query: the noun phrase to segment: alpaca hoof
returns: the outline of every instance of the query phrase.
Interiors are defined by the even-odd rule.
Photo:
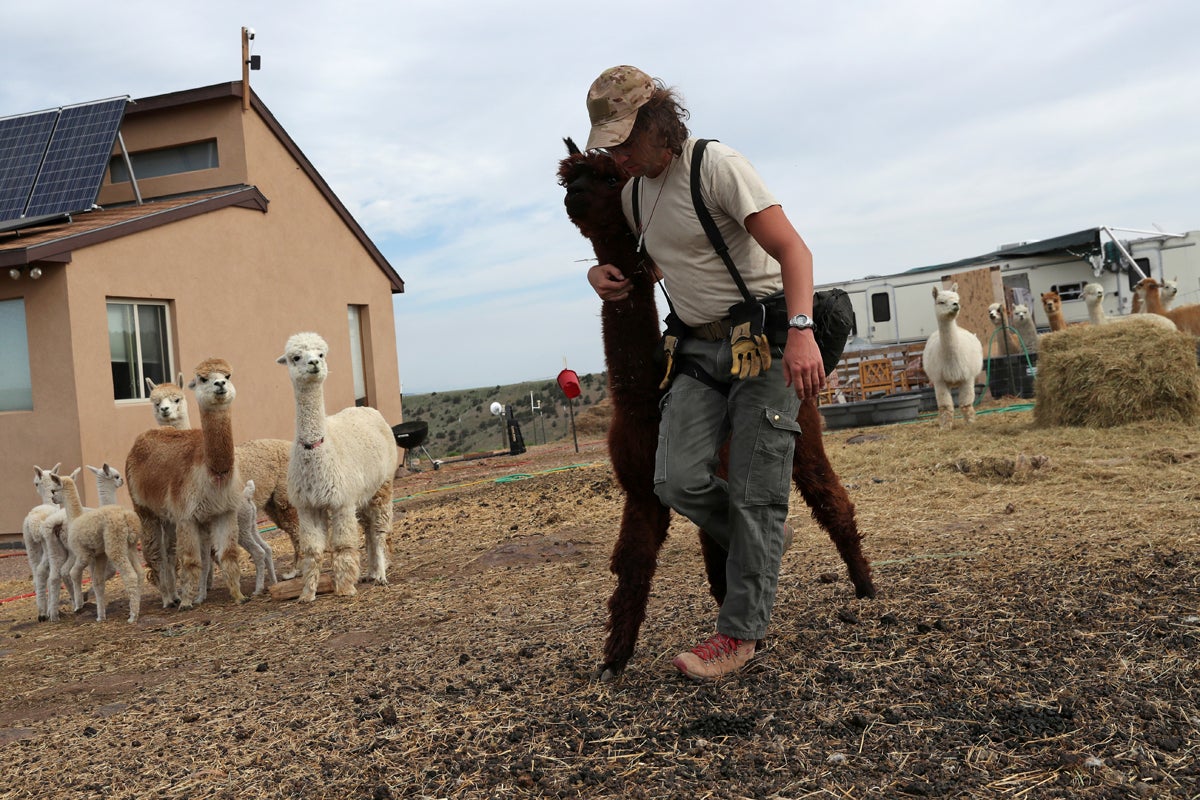
[[[301,593],[297,598],[297,602],[308,603],[315,602],[316,594],[315,590],[310,592],[306,591]]]
[[[593,680],[603,683],[611,683],[616,681],[623,671],[623,667],[618,665],[609,663],[610,664],[602,664],[593,674]]]
[[[176,607],[180,612],[192,610],[194,606],[190,603],[186,603],[186,604],[182,601],[177,601]]]
[[[38,623],[39,622],[45,622],[49,620],[49,617],[46,615],[39,614],[37,618]]]
[[[334,593],[336,596],[343,597],[353,597],[357,595],[357,588],[353,583],[347,587],[336,589]]]

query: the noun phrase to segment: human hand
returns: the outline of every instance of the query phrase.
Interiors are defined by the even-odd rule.
[[[621,272],[618,268],[611,264],[599,264],[590,268],[587,273],[588,281],[601,299],[607,301],[618,301],[626,299],[632,291],[632,284]]]
[[[793,387],[798,398],[802,400],[811,397],[816,397],[825,386],[826,380],[823,361],[812,330],[790,329],[784,353],[784,365],[785,385]]]

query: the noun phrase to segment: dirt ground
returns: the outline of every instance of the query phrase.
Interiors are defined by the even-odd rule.
[[[307,605],[258,597],[235,608],[220,587],[195,611],[162,610],[154,590],[145,591],[142,618],[131,627],[119,579],[109,582],[109,622],[95,623],[93,605],[57,624],[38,623],[32,598],[0,603],[0,662],[6,690],[0,705],[0,798],[898,798],[1200,798],[1200,429],[1146,424],[1107,430],[1035,429],[1029,408],[985,409],[973,429],[939,432],[934,421],[825,433],[826,448],[855,503],[880,595],[856,601],[836,552],[794,496],[795,543],[784,558],[779,598],[766,648],[743,673],[713,684],[691,684],[672,669],[670,659],[711,633],[716,611],[707,591],[693,525],[677,518],[665,546],[637,652],[619,682],[595,683],[612,578],[606,566],[622,503],[603,444],[544,448],[408,474],[398,482],[390,587],[363,586],[351,600],[324,595]],[[0,600],[31,590],[24,558],[0,558]],[[292,563],[287,539],[271,534],[280,567]]]

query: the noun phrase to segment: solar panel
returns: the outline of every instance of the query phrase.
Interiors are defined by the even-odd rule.
[[[63,108],[48,147],[43,165],[34,185],[25,216],[78,212],[90,209],[94,203],[110,158],[126,105],[126,98]]]
[[[46,152],[59,112],[55,110],[0,119],[0,221],[19,218],[23,214]]]
[[[61,108],[49,111],[0,119],[0,221],[71,213],[90,209],[95,201],[122,121],[127,99],[123,97]]]

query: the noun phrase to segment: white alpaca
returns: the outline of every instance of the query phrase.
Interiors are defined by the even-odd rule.
[[[1170,310],[1179,290],[1178,283],[1178,278],[1172,279],[1165,279],[1160,288],[1160,299],[1164,309]]]
[[[1029,308],[1023,304],[1018,304],[1013,306],[1013,326],[1017,332],[1020,342],[1029,353],[1036,353],[1038,349],[1039,337],[1035,322]]]
[[[294,577],[295,566],[299,561],[298,538],[299,525],[297,515],[287,498],[287,474],[292,442],[280,439],[256,439],[235,446],[235,458],[243,478],[253,481],[256,486],[255,503],[290,539],[293,552],[293,571],[284,574],[285,578]],[[178,385],[169,383],[155,384],[149,379],[145,379],[151,391],[150,398],[157,425],[183,430],[190,428],[185,396],[182,389],[183,377],[180,373]],[[157,538],[173,542],[173,530],[168,530]],[[148,561],[157,562],[157,552],[152,543]],[[150,582],[157,583],[156,578],[152,573]]]
[[[29,511],[23,521],[22,530],[23,546],[29,562],[34,588],[39,622],[57,617],[57,602],[50,604],[49,573],[50,565],[47,541],[44,534],[44,522],[62,509],[54,503],[50,475],[57,473],[60,463],[47,470],[34,465],[34,488],[42,501]]]
[[[315,599],[321,559],[327,546],[331,549],[335,595],[354,596],[360,572],[357,517],[363,517],[368,565],[367,578],[382,586],[387,584],[387,538],[392,526],[392,482],[398,458],[393,431],[378,410],[368,407],[349,407],[327,417],[325,413],[323,385],[328,373],[326,342],[316,333],[298,333],[289,338],[278,363],[287,365],[294,391],[296,410],[296,436],[290,461],[288,491],[300,519],[300,573],[303,585],[298,600],[309,603]]]
[[[42,576],[40,585],[45,588],[45,615],[51,621],[59,621],[59,586],[67,587],[73,609],[81,608],[86,599],[86,592],[77,589],[68,576],[75,560],[68,547],[66,509],[56,504],[55,510],[43,519],[38,530],[34,535],[41,543],[37,570]],[[116,491],[124,483],[120,473],[105,463],[102,468],[86,467],[95,475],[99,506],[116,505]],[[112,577],[113,568],[110,564],[107,577]],[[39,619],[42,615],[43,607],[39,604]],[[72,480],[77,478],[78,468],[72,475]],[[35,572],[35,591],[39,583]]]
[[[239,545],[248,552],[255,567],[255,596],[262,595],[267,586],[277,582],[272,549],[259,532],[257,525],[258,509],[254,501],[255,485],[253,480],[248,480],[243,491],[243,502],[237,511],[237,533]],[[201,586],[207,588],[210,582],[212,567],[211,551],[202,553],[202,565]]]
[[[988,316],[994,328],[989,338],[988,359],[999,358],[1022,353],[1015,335],[1009,327],[1005,306],[1001,303],[992,303],[988,309]]]
[[[954,400],[951,390],[957,388],[959,405],[966,423],[972,423],[974,419],[975,380],[983,368],[982,346],[976,335],[958,326],[956,320],[961,307],[956,283],[952,283],[949,291],[934,287],[932,291],[938,327],[928,338],[923,354],[924,369],[934,387],[940,425],[944,430],[952,426],[954,413]]]
[[[1141,280],[1134,288],[1132,313],[1164,313],[1170,309],[1178,293],[1178,278],[1164,280],[1161,284],[1158,284],[1159,292],[1159,302],[1158,306],[1161,310],[1157,312],[1152,312],[1147,308],[1146,297],[1147,286],[1154,280],[1149,278]]]
[[[106,620],[106,604],[105,591],[110,560],[125,585],[130,610],[128,622],[136,622],[140,611],[141,585],[141,571],[135,566],[138,560],[137,546],[141,533],[137,513],[118,505],[108,505],[89,510],[83,509],[74,480],[71,476],[51,475],[51,482],[56,500],[63,503],[67,517],[67,542],[73,558],[70,576],[76,597],[82,595],[82,573],[85,568],[90,568],[97,609],[97,622]]]
[[[1175,323],[1166,317],[1158,314],[1147,314],[1143,313],[1112,317],[1108,317],[1102,306],[1106,291],[1100,283],[1087,283],[1082,292],[1088,312],[1089,319],[1092,324],[1099,325],[1114,323],[1135,322],[1139,324],[1153,325],[1167,329],[1176,330]]]
[[[243,486],[234,456],[231,407],[236,396],[229,365],[221,359],[207,359],[199,364],[188,386],[195,394],[201,417],[200,430],[177,430],[166,426],[148,430],[138,436],[128,454],[125,475],[130,495],[141,519],[153,522],[164,520],[175,525],[175,547],[179,578],[176,592],[175,569],[169,562],[169,543],[159,541],[160,562],[155,566],[164,607],[178,603],[181,610],[191,609],[200,597],[201,550],[211,546],[217,554],[231,599],[237,604],[246,601],[241,591],[236,535],[236,518]]]

